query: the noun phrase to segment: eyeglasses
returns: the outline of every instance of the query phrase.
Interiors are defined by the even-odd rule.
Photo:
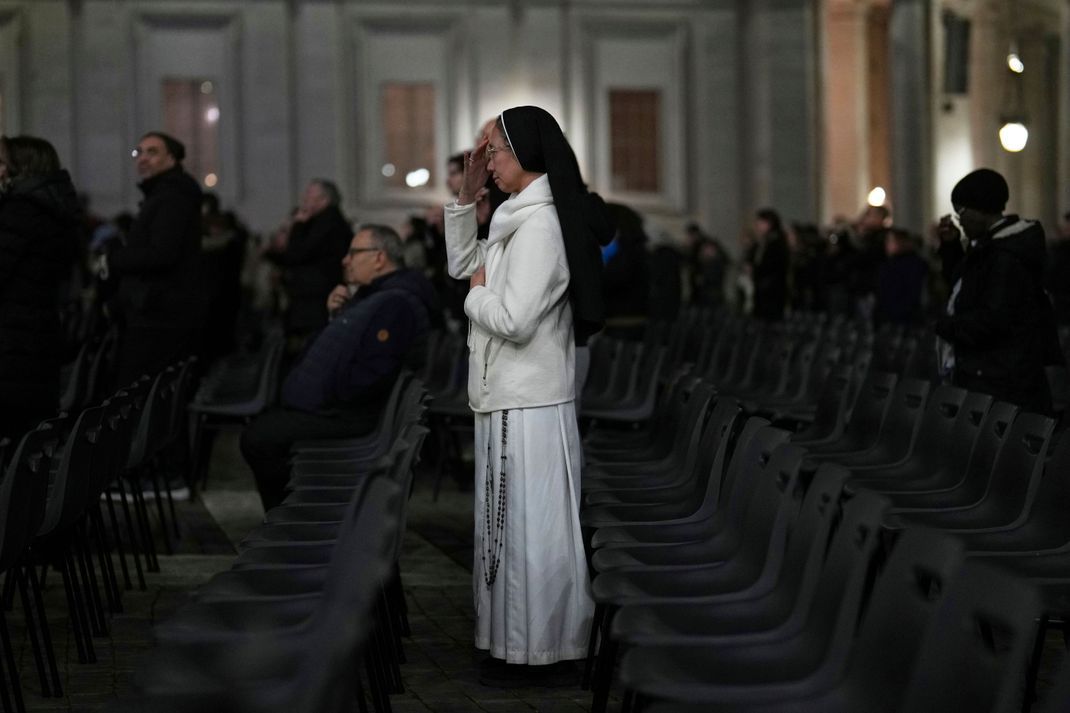
[[[512,151],[509,146],[496,147],[490,144],[488,144],[485,150],[485,156],[487,160],[491,159],[499,152],[504,152],[508,153]]]
[[[373,247],[364,247],[362,248],[351,248],[346,252],[350,256],[354,256],[358,254],[363,252],[376,251],[381,251],[383,248]]]

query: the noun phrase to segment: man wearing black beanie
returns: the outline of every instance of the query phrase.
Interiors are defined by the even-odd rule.
[[[1002,214],[1010,194],[1005,178],[992,169],[978,169],[963,177],[953,189],[951,199],[959,227],[948,216],[941,221],[940,232],[945,271],[952,288],[945,315],[936,322],[936,334],[947,342],[942,353],[943,369],[957,386],[991,395],[1035,413],[1051,413],[1053,404],[1045,372],[1046,364],[1061,363],[1051,303],[1043,288],[1046,257],[1045,233],[1039,222]]]

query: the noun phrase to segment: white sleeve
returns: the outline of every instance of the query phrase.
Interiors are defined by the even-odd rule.
[[[468,279],[484,262],[477,244],[477,228],[475,208],[475,202],[461,206],[455,202],[445,206],[445,236],[448,272],[454,279]]]
[[[541,321],[567,290],[569,274],[559,233],[528,225],[520,228],[511,239],[509,265],[503,292],[499,294],[485,286],[477,286],[470,291],[465,302],[465,311],[471,320],[487,332],[500,338],[517,343],[525,343],[531,339]]]

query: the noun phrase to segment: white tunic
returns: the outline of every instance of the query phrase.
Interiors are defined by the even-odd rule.
[[[486,266],[486,286],[472,289],[464,306],[470,321],[469,400],[475,414],[475,546],[473,576],[476,622],[475,645],[508,662],[538,665],[584,657],[594,609],[578,515],[581,449],[573,400],[575,360],[571,310],[567,296],[569,274],[562,237],[547,178],[543,175],[496,210],[486,245],[477,243],[474,206],[446,206],[446,233],[450,275],[466,278],[482,265]],[[486,583],[486,569],[497,558],[499,566],[491,588]],[[502,467],[505,471],[504,520],[499,520]],[[507,423],[505,459],[501,459],[503,415]]]
[[[593,607],[578,514],[580,484],[581,448],[573,403],[509,411],[506,456],[506,523],[500,563],[493,586],[488,588],[484,577],[487,542],[485,528],[485,480],[488,452],[492,478],[492,524],[498,510],[502,412],[475,415],[476,513],[473,579],[476,620],[475,646],[506,662],[538,665],[585,657]]]

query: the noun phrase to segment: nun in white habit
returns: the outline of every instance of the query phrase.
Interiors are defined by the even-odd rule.
[[[466,159],[464,183],[456,202],[445,207],[445,219],[449,274],[472,284],[464,305],[469,321],[469,403],[475,414],[475,552],[473,574],[476,623],[475,644],[497,661],[538,666],[585,657],[593,606],[579,520],[581,449],[574,403],[575,348],[602,325],[600,242],[613,238],[601,199],[586,191],[573,153],[555,120],[544,110],[529,106],[505,110]],[[489,176],[509,197],[493,214],[487,240],[478,242],[474,200]]]

